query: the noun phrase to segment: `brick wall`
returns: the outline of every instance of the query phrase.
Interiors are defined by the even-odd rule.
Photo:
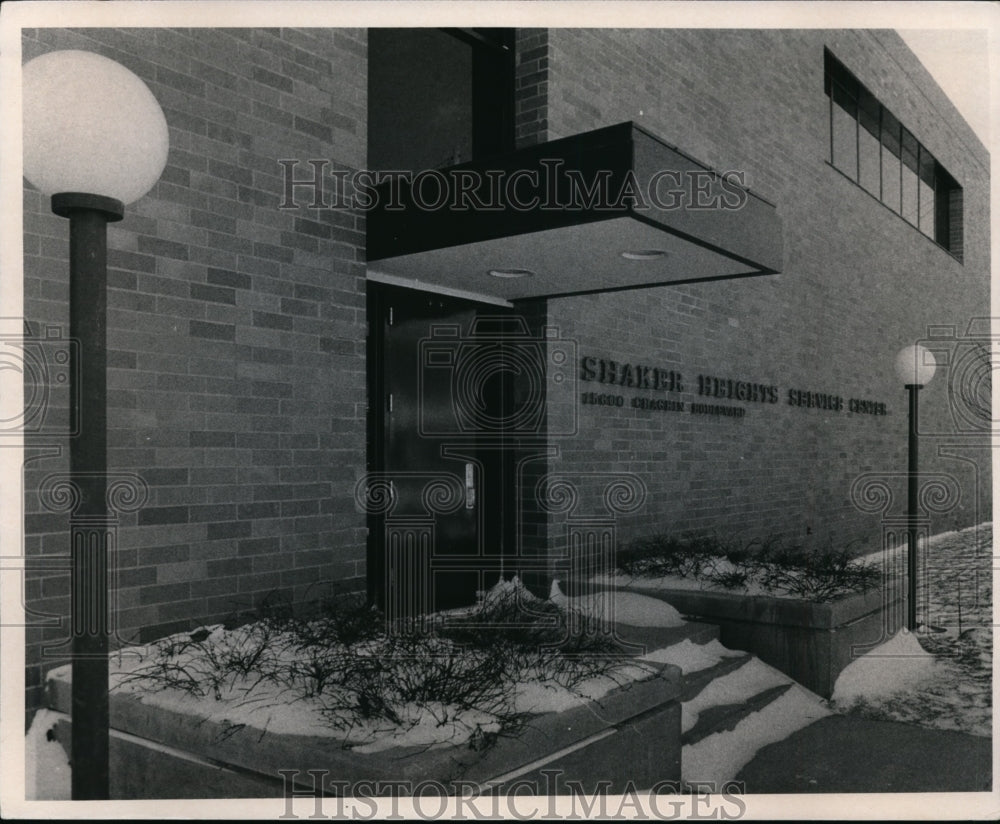
[[[709,530],[747,537],[777,533],[818,545],[878,539],[878,517],[857,512],[847,493],[860,472],[905,471],[905,396],[893,373],[894,354],[933,324],[951,324],[962,334],[971,317],[988,313],[988,161],[982,148],[894,35],[880,32],[642,31],[552,29],[518,32],[516,140],[524,146],[631,119],[717,169],[746,171],[750,187],[777,204],[785,226],[785,263],[781,276],[555,300],[530,308],[532,328],[552,323],[582,354],[678,369],[690,394],[699,373],[778,385],[779,404],[749,404],[742,420],[579,405],[575,436],[551,438],[559,457],[526,468],[530,491],[546,471],[593,475],[581,485],[581,514],[597,511],[610,473],[635,473],[647,488],[644,508],[619,518],[619,540],[657,531]],[[124,638],[149,638],[254,606],[275,590],[302,600],[326,587],[364,589],[365,523],[351,493],[365,466],[364,215],[339,209],[278,209],[284,193],[279,159],[300,159],[296,179],[312,176],[306,159],[328,159],[327,174],[364,168],[366,140],[366,40],[361,31],[227,30],[35,30],[24,34],[24,59],[58,48],[83,48],[114,58],[142,76],[161,102],[170,127],[171,155],[160,183],[109,230],[109,434],[111,471],[139,473],[151,487],[148,506],[121,519],[117,557],[119,628]],[[827,164],[828,115],[822,76],[825,44],[913,131],[964,187],[963,264],[950,256]],[[38,335],[67,328],[67,223],[49,213],[47,199],[25,188],[25,315]],[[66,440],[47,434],[30,438],[25,463],[26,548],[29,555],[66,556],[68,516],[47,511],[36,494],[45,476],[66,470]],[[934,523],[937,530],[989,518],[989,466],[981,440],[950,437],[924,446],[924,467],[954,474],[964,493],[957,510]],[[44,668],[40,646],[67,637],[65,626],[41,627],[46,615],[68,614],[66,571],[48,570],[27,578],[29,703],[38,702]],[[883,419],[791,407],[784,402],[790,388],[886,401],[892,413]],[[522,537],[528,552],[543,551],[545,534],[559,550],[566,524],[561,516],[546,517],[528,500]],[[945,379],[925,390],[924,417],[932,429],[953,433]],[[66,397],[53,385],[47,429],[66,429]],[[313,201],[308,188],[295,191],[299,204]]]
[[[275,592],[299,599],[321,594],[326,581],[351,590],[364,590],[365,523],[353,505],[352,488],[365,467],[365,395],[364,216],[340,209],[278,209],[284,191],[278,159],[301,159],[296,178],[310,177],[309,158],[326,159],[328,172],[363,168],[366,154],[366,38],[364,32],[344,30],[39,30],[24,33],[24,60],[54,49],[81,48],[115,59],[138,74],[156,95],[167,117],[171,145],[167,168],[157,186],[109,229],[109,471],[141,474],[151,489],[147,506],[121,518],[116,559],[118,627],[124,639],[151,638],[204,621],[219,621]],[[25,318],[38,330],[51,325],[68,335],[68,222],[49,213],[48,199],[25,187]],[[68,554],[67,515],[46,511],[36,494],[43,477],[67,469],[66,439],[38,436],[28,443],[25,466],[26,550],[29,555]],[[36,625],[28,630],[28,706],[38,702],[43,673],[54,661],[41,656],[41,646],[68,637],[66,626],[41,627],[42,615],[68,616],[68,575],[53,570],[29,576],[25,591]],[[66,398],[55,389],[49,428],[65,423]],[[312,191],[297,190],[298,202],[312,203]]]
[[[517,148],[547,141],[548,125],[546,118],[548,78],[548,29],[517,29],[515,47],[516,54],[515,83],[515,140]]]
[[[880,518],[851,504],[850,485],[863,472],[906,472],[906,395],[892,368],[898,349],[925,336],[930,324],[954,325],[961,336],[973,317],[988,315],[988,160],[983,148],[913,56],[892,32],[642,31],[552,29],[548,32],[547,119],[550,140],[630,119],[716,169],[745,171],[749,187],[777,205],[785,227],[785,266],[779,276],[551,300],[548,320],[576,342],[581,354],[679,369],[686,381],[685,401],[697,400],[695,378],[700,373],[777,385],[778,404],[742,403],[748,412],[740,419],[580,405],[578,437],[557,441],[561,454],[550,466],[561,472],[636,472],[648,489],[643,510],[619,517],[619,543],[653,532],[713,531],[725,537],[750,538],[778,534],[808,546],[879,545]],[[823,85],[823,46],[827,46],[910,128],[964,187],[964,264],[951,256],[830,166],[828,104]],[[944,368],[923,393],[922,417],[928,430],[948,433],[962,448],[945,447],[948,438],[924,439],[920,469],[954,476],[963,498],[952,512],[931,521],[935,532],[989,518],[989,452],[982,439],[955,432]],[[788,406],[787,389],[801,389],[887,402],[890,412],[885,418]],[[595,514],[600,504],[596,479],[581,480],[581,495],[591,495]],[[581,383],[579,388],[621,393],[627,404],[636,391]],[[566,525],[554,518],[549,534],[558,545]]]

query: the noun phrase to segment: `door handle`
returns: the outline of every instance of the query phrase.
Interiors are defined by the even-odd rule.
[[[474,466],[473,462],[466,462],[465,467],[465,509],[471,509],[475,508],[476,498],[475,477]]]

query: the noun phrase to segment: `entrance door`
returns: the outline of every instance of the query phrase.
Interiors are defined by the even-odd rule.
[[[370,521],[369,575],[371,595],[392,619],[475,602],[476,591],[492,585],[500,571],[505,541],[506,468],[510,459],[501,432],[484,429],[481,422],[503,421],[505,371],[490,365],[488,351],[468,348],[474,323],[481,314],[497,315],[502,310],[436,294],[371,284],[369,288],[369,397],[372,435],[370,468],[383,482],[392,503]],[[464,376],[468,370],[470,355],[482,354],[471,384]]]

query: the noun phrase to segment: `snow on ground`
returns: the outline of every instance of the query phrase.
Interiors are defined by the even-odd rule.
[[[987,523],[961,530],[939,534],[920,544],[918,619],[924,626],[907,639],[902,633],[891,640],[879,663],[877,648],[848,667],[838,679],[835,708],[876,718],[903,721],[935,728],[956,730],[989,737],[992,730],[992,685],[993,645],[992,588],[993,560],[992,523]],[[910,656],[899,657],[892,653],[905,643]],[[905,548],[894,558],[885,556],[887,563],[899,563]],[[868,668],[867,683],[860,683],[862,668]],[[931,660],[933,665],[915,663]],[[878,552],[870,560],[878,560]]]
[[[870,652],[865,663],[845,671],[834,708],[877,718],[904,721],[942,729],[951,729],[990,737],[992,724],[993,617],[992,612],[993,549],[992,522],[986,522],[969,528],[937,534],[919,543],[918,619],[923,626],[914,636],[897,635],[884,650]],[[648,578],[618,574],[594,579],[605,584],[640,588],[721,589],[691,578],[674,577]],[[889,574],[905,575],[905,545],[892,552],[878,551],[857,560],[882,567]],[[753,585],[740,595],[768,594]]]
[[[991,735],[992,714],[991,701],[991,660],[979,650],[978,638],[986,634],[983,630],[969,630],[964,638],[936,640],[931,636],[922,642],[929,646],[939,644],[952,646],[950,653],[958,650],[958,656],[933,654],[924,649],[917,636],[902,630],[887,643],[871,651],[844,670],[836,684],[832,704],[838,712],[853,712],[875,718],[908,722],[939,729],[956,730],[986,737]],[[900,647],[909,652],[899,654]]]
[[[832,700],[844,708],[848,708],[859,700],[876,701],[901,691],[917,689],[936,674],[939,662],[921,646],[915,635],[903,628],[889,640],[855,660],[842,671],[836,682]]]
[[[742,719],[733,730],[712,734],[682,749],[682,779],[689,782],[711,782],[718,788],[733,779],[763,746],[783,740],[796,731],[831,713],[815,695],[797,686],[793,687],[766,706]]]
[[[931,548],[941,548],[943,544],[945,549],[956,540],[963,543],[970,539],[975,541],[977,537],[991,539],[992,533],[992,522],[984,522],[978,525],[959,530],[955,530],[938,533],[927,538],[921,536],[918,540],[918,549]],[[858,562],[877,563],[889,553],[883,549],[858,557]],[[895,553],[903,554],[906,550],[906,544],[904,543],[895,548]],[[989,546],[988,542],[985,546]]]
[[[395,728],[385,728],[382,735],[374,735],[369,742],[353,746],[353,751],[363,753],[381,752],[395,747],[449,745],[467,740],[478,729],[485,733],[499,733],[501,724],[491,715],[473,710],[457,712],[453,708],[440,704],[429,704],[411,708],[412,712]],[[273,724],[271,730],[276,730]]]
[[[792,683],[789,678],[756,658],[751,658],[748,662],[739,668],[723,676],[714,679],[690,701],[682,703],[682,733],[687,732],[695,726],[701,712],[711,707],[741,704],[751,697],[774,687]]]
[[[871,717],[909,722],[936,728],[957,730],[984,736],[991,736],[992,702],[992,524],[988,523],[935,536],[921,544],[922,562],[918,612],[925,624],[937,628],[912,634],[904,630],[847,667],[838,680],[830,706],[796,685],[770,704],[744,718],[733,730],[716,733],[684,748],[681,762],[684,780],[724,782],[733,778],[763,746],[776,742],[833,711],[859,713]],[[685,730],[693,726],[692,714],[709,706],[730,703],[740,691],[749,698],[766,680],[754,685],[753,669],[740,676],[747,665],[731,674],[736,677],[720,688],[722,677],[682,707]],[[864,560],[879,563],[886,557],[877,552]]]
[[[655,650],[641,657],[641,660],[657,663],[668,663],[679,667],[683,675],[712,667],[719,663],[723,657],[741,656],[745,653],[728,649],[715,639],[703,645],[695,644],[689,639],[684,639],[681,643]]]
[[[680,627],[685,623],[679,612],[672,606],[663,600],[631,592],[602,590],[575,597],[567,597],[561,592],[558,581],[553,581],[551,591],[550,600],[565,610],[577,612],[592,618],[608,622],[613,621],[635,627]]]
[[[30,800],[69,800],[71,796],[71,770],[64,747],[56,740],[52,732],[56,723],[56,714],[49,710],[41,709],[36,713],[26,736],[25,763],[25,799]]]

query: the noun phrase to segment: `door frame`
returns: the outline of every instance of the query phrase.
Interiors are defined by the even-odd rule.
[[[407,294],[432,296],[466,310],[472,310],[476,316],[485,315],[497,316],[516,313],[512,306],[478,300],[443,290],[421,289],[369,279],[366,288],[367,337],[366,342],[367,433],[366,468],[369,474],[386,472],[388,419],[386,373],[382,367],[385,357],[388,309],[391,304],[405,298]],[[514,471],[516,444],[505,440],[498,469],[492,480],[501,493],[494,497],[494,506],[500,505],[496,518],[487,510],[480,522],[486,524],[484,530],[496,529],[500,532],[498,544],[502,549],[498,557],[515,556],[517,512],[514,504]],[[373,507],[367,507],[367,530],[366,570],[368,602],[380,608],[385,608],[386,553],[385,536],[385,515]],[[476,448],[478,438],[463,438],[463,442]],[[481,489],[489,489],[491,484],[484,477]],[[495,448],[495,435],[491,440]]]

